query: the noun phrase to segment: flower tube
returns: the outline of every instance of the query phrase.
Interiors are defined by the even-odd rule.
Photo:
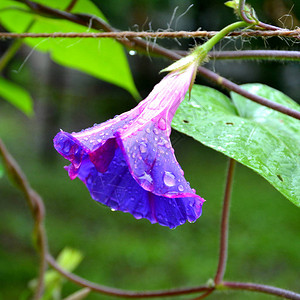
[[[176,110],[183,99],[194,79],[197,63],[194,61],[181,68],[174,70],[162,79],[154,88],[147,98],[140,102],[135,108],[101,124],[92,127],[77,133],[70,134],[61,130],[54,138],[54,145],[57,151],[72,163],[66,168],[71,179],[75,179],[77,177],[85,183],[93,199],[108,206],[113,210],[118,210],[131,213],[136,219],[145,218],[154,223],[173,228],[186,222],[194,222],[201,214],[202,205],[204,201],[195,191],[184,178],[184,174],[174,155],[174,151],[170,142],[171,122]]]

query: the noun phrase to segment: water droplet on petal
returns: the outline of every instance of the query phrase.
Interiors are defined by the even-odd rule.
[[[193,193],[196,193],[196,190],[192,188]]]
[[[162,130],[166,130],[166,120],[164,118],[160,118],[158,122],[158,127]]]
[[[163,180],[165,185],[169,187],[171,187],[175,185],[176,181],[175,182],[175,177],[173,173],[166,171],[164,173]]]
[[[180,218],[179,221],[180,225],[184,224],[186,221],[186,219],[182,218]]]
[[[154,134],[159,134],[159,130],[155,127],[153,130]]]
[[[150,128],[147,128],[146,131],[148,133],[152,132],[151,131]]]
[[[136,219],[140,219],[144,217],[143,216],[141,213],[137,212],[133,212],[133,214]]]
[[[141,142],[139,146],[140,152],[142,153],[146,153],[147,151],[147,145],[143,142]]]
[[[128,115],[123,113],[120,117],[121,120],[126,120],[124,119],[128,118]]]
[[[184,189],[185,188],[181,185],[180,186],[179,184],[178,189],[181,193]]]
[[[71,146],[70,148],[70,143],[71,142],[67,141],[64,143],[64,147],[63,150],[65,153],[69,153]]]

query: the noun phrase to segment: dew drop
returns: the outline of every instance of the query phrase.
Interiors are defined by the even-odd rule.
[[[127,53],[130,53],[128,54],[132,56],[136,55],[137,52],[135,50],[131,50]]]
[[[141,142],[139,146],[140,151],[142,154],[147,152],[147,145],[143,142]]]
[[[151,131],[150,128],[147,128],[146,131],[148,133],[152,132]]]
[[[176,181],[175,182],[175,177],[173,173],[166,171],[164,173],[163,180],[165,185],[169,187],[171,187],[175,185]]]
[[[158,127],[162,130],[166,130],[166,122],[164,118],[160,118],[158,122]]]
[[[82,138],[86,141],[88,141],[88,137],[86,137]]]
[[[140,219],[144,217],[143,216],[140,212],[134,212],[133,214],[136,219]]]
[[[63,150],[66,154],[67,153],[69,152],[71,147],[70,148],[70,144],[68,140],[67,142],[65,142]]]
[[[154,134],[157,134],[155,135],[159,134],[159,130],[155,127],[153,130]]]
[[[181,185],[180,186],[179,184],[178,189],[181,193],[184,189],[185,188]]]

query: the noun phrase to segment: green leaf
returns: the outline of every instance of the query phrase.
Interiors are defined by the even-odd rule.
[[[33,101],[29,93],[24,89],[18,85],[1,77],[0,78],[0,97],[9,102],[30,117],[33,113]]]
[[[294,204],[300,207],[300,121],[253,102],[239,95],[232,93],[233,102],[225,95],[211,88],[194,85],[190,101],[187,96],[177,111],[172,124],[175,129],[192,137],[205,145],[223,153],[257,172],[267,180]],[[300,111],[300,106],[281,92],[262,84],[248,84],[241,87],[246,90],[289,107]]]
[[[123,47],[116,41],[110,38],[47,38],[28,38],[23,41],[36,50],[50,53],[51,58],[56,62],[64,66],[70,67],[87,73],[100,79],[119,86],[129,91],[135,98],[140,97],[136,89]],[[29,31],[34,33],[75,32],[98,32],[98,31],[64,20],[53,18],[47,18],[40,15],[35,15],[28,9],[26,5],[8,0],[1,0],[0,9],[5,9],[0,12],[0,21],[3,26],[10,31],[15,32],[24,32],[31,22],[34,21]],[[86,0],[82,0],[77,2],[71,13],[87,13],[95,15],[106,21],[102,13],[91,1]],[[53,8],[64,9],[69,5],[70,0],[52,1],[34,1],[47,5],[51,4]],[[10,7],[18,8],[16,9],[6,9]]]

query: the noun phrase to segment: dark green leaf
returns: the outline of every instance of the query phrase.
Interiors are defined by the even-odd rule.
[[[267,180],[294,204],[300,207],[300,121],[255,103],[236,94],[232,93],[233,102],[223,94],[213,89],[204,86],[194,85],[191,99],[186,98],[180,106],[175,116],[172,124],[174,128],[194,138],[204,144],[234,159],[257,172]],[[281,92],[261,84],[249,84],[242,87],[255,94],[262,96],[296,110],[300,110],[299,105]]]
[[[1,77],[0,78],[0,97],[6,100],[12,104],[23,112],[29,116],[33,114],[33,102],[31,97],[27,91],[18,85]]]
[[[134,84],[125,53],[122,46],[113,39],[79,38],[47,38],[29,39],[24,40],[26,44],[39,51],[49,52],[53,60],[58,63],[65,66],[74,68],[106,81],[112,83],[128,90],[134,97],[138,98],[138,93]],[[24,32],[31,22],[34,20],[33,24],[30,28],[29,32],[37,33],[72,32],[98,32],[94,30],[65,20],[53,18],[48,18],[38,15],[32,14],[28,8],[23,4],[6,0],[1,0],[0,9],[14,7],[20,9],[6,9],[0,12],[0,23],[7,29],[13,32]],[[91,1],[85,0],[77,1],[72,13],[87,13],[95,15],[104,20],[106,20],[101,12]],[[57,1],[40,1],[34,1],[64,10],[68,5],[70,1],[65,0]]]

